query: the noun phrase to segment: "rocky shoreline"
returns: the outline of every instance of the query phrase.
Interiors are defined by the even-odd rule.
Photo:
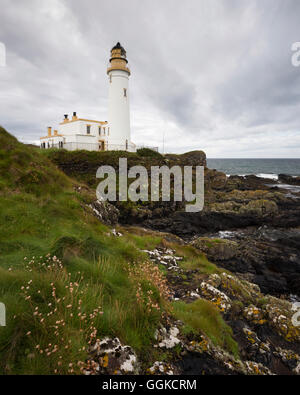
[[[167,269],[167,277],[171,292],[170,299],[174,301],[184,301],[192,306],[195,301],[204,299],[215,305],[218,310],[222,313],[226,322],[232,329],[234,337],[238,344],[240,352],[240,358],[235,358],[222,348],[217,346],[206,336],[189,334],[185,333],[183,321],[166,318],[163,324],[156,330],[154,348],[166,350],[167,360],[156,361],[150,366],[148,362],[138,357],[132,348],[121,344],[119,340],[106,338],[91,348],[91,358],[84,374],[150,374],[154,375],[193,374],[200,375],[204,374],[213,375],[245,375],[300,374],[300,358],[299,354],[300,330],[292,325],[291,317],[293,313],[291,302],[263,294],[258,286],[238,276],[232,275],[222,271],[218,274],[202,275],[196,270],[183,270],[178,263],[184,258],[176,255],[174,250],[165,247],[145,251],[148,255],[152,262]]]
[[[280,187],[280,178],[276,186],[267,179],[261,179],[255,176],[238,177],[234,176],[225,179],[223,174],[214,173],[218,180],[222,179],[224,184],[217,187],[211,187],[207,196],[204,211],[191,214],[180,211],[175,211],[164,217],[155,218],[155,214],[150,218],[145,219],[139,225],[151,229],[174,234],[193,244],[197,238],[200,249],[207,254],[208,258],[220,266],[233,272],[243,274],[261,287],[263,291],[276,296],[294,294],[300,296],[300,192],[292,192]],[[204,244],[211,244],[211,239],[221,239],[222,243],[217,242],[208,247]]]
[[[164,243],[174,242],[178,245],[192,246],[207,258],[218,270],[212,274],[204,273],[198,268],[184,268],[181,263],[183,257],[170,247],[162,247],[145,251],[152,262],[165,270],[172,302],[183,302],[192,308],[196,302],[206,300],[214,305],[230,328],[240,351],[240,357],[236,358],[204,336],[186,334],[183,323],[166,317],[157,333],[155,347],[166,349],[168,358],[156,361],[151,367],[143,358],[139,360],[133,351],[120,344],[118,339],[106,339],[107,342],[115,344],[117,352],[112,349],[103,354],[103,347],[92,350],[91,367],[85,374],[121,373],[173,374],[300,374],[300,328],[291,320],[295,314],[293,303],[300,300],[300,179],[280,174],[277,181],[253,176],[227,176],[221,172],[205,168],[205,206],[202,212],[190,214],[184,211],[184,204],[174,204],[157,202],[134,205],[91,203],[90,207],[99,219],[111,226],[119,223],[125,230],[135,226],[142,232],[164,236]],[[148,164],[206,165],[205,154],[199,150],[182,156],[170,155],[156,162],[152,159]],[[58,165],[70,175],[72,164],[64,162]],[[129,355],[118,362],[116,356],[124,355],[123,351]],[[114,237],[121,237],[123,233],[115,230]],[[132,361],[131,367],[126,371],[126,361]],[[87,161],[82,174],[87,172]],[[76,163],[76,170],[80,169],[80,163]]]
[[[198,300],[206,300],[214,304],[221,313],[226,323],[231,329],[240,351],[240,358],[235,358],[221,347],[215,346],[211,340],[204,336],[194,335],[186,335],[183,322],[167,319],[157,333],[157,342],[152,346],[168,350],[168,360],[159,360],[150,366],[144,360],[134,359],[135,363],[128,372],[120,370],[120,374],[136,373],[141,374],[168,375],[176,374],[237,375],[300,375],[300,328],[292,322],[295,311],[294,303],[300,301],[300,237],[298,195],[286,197],[287,192],[265,185],[265,190],[225,192],[229,200],[224,201],[224,194],[213,201],[204,215],[208,224],[214,224],[216,210],[220,219],[219,226],[202,226],[198,232],[194,232],[195,218],[179,211],[172,212],[168,218],[148,219],[137,225],[146,234],[153,232],[163,235],[164,239],[184,245],[190,245],[196,248],[218,267],[218,274],[203,274],[197,269],[184,269],[181,264],[183,258],[170,248],[157,248],[153,250],[145,250],[151,261],[165,270],[172,301],[183,302],[191,306]],[[111,373],[110,364],[115,367],[117,363],[114,356],[109,356],[106,369],[101,368],[102,359],[96,358],[96,365],[102,373]],[[294,227],[283,228],[280,219],[285,216]],[[229,218],[240,226],[228,227],[226,222]],[[182,222],[175,222],[175,218],[183,218]],[[240,227],[242,218],[246,227]],[[94,374],[90,370],[86,374]]]

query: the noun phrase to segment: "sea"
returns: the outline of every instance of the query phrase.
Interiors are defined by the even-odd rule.
[[[223,172],[227,175],[239,175],[243,176],[248,175],[255,175],[259,177],[268,178],[272,179],[277,180],[279,174],[284,174],[292,176],[300,176],[300,158],[296,159],[236,159],[238,158],[232,159],[227,158],[225,159],[212,159],[207,159],[207,164],[208,168],[218,170]]]

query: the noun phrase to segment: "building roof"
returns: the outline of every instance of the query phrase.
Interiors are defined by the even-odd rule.
[[[102,125],[105,125],[109,123],[106,121],[101,121],[86,119],[81,118],[77,118],[77,119],[65,121],[61,122],[60,125],[68,124],[73,122],[73,123],[78,121],[91,122],[98,123]]]

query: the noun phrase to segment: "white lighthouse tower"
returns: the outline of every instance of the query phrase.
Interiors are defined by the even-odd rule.
[[[136,151],[135,145],[131,142],[130,127],[129,91],[128,87],[129,83],[130,70],[128,67],[128,63],[125,49],[118,43],[112,48],[111,53],[110,62],[107,71],[109,79],[109,93],[108,116],[108,123],[110,128],[110,132],[108,144],[108,150],[118,150],[123,149],[129,151]]]
[[[46,136],[41,137],[41,148],[61,148],[69,150],[84,150],[95,151],[118,150],[124,150],[132,152],[136,152],[136,145],[131,141],[130,128],[129,93],[128,89],[130,72],[125,50],[118,42],[111,50],[110,62],[107,71],[109,78],[109,97],[108,122],[96,120],[89,117],[81,118],[74,111],[71,119],[67,113],[57,129],[55,129],[52,135],[52,127],[48,127],[48,131]]]

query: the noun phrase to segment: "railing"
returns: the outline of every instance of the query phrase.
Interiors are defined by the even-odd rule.
[[[106,150],[110,150],[110,151],[114,150],[118,150],[134,152],[136,151],[136,146],[133,144],[107,144],[105,145],[106,149]]]
[[[156,152],[159,152],[159,147],[156,147],[144,145],[140,145],[135,147],[137,148],[135,149],[142,149],[144,148],[152,150]]]
[[[96,151],[105,151],[109,150],[110,151],[114,150],[119,151],[126,151],[133,152],[137,151],[135,145],[131,144],[112,144],[90,143],[68,142],[67,143],[59,144],[51,144],[48,146],[47,142],[45,148],[41,146],[42,149],[48,149],[52,148],[61,149],[65,149],[71,151],[79,150]]]

